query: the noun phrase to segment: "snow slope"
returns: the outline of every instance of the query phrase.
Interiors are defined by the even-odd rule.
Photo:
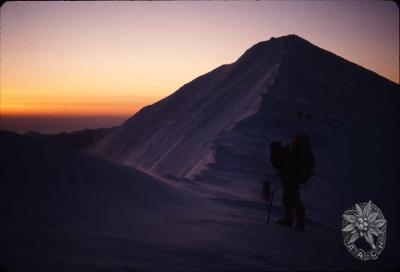
[[[105,239],[115,239],[128,234],[132,236],[126,239],[137,239],[157,243],[167,234],[157,226],[180,218],[182,214],[190,218],[190,212],[185,212],[188,206],[194,206],[194,198],[189,201],[172,187],[159,180],[133,169],[100,160],[71,149],[42,140],[22,136],[12,133],[0,132],[1,202],[1,263],[16,268],[22,267],[22,271],[33,271],[26,268],[37,265],[54,267],[66,265],[70,262],[84,266],[96,254],[93,250],[98,239],[106,243],[98,249],[105,254],[108,249]]]
[[[169,174],[180,177],[186,175],[194,175],[199,162],[206,157],[213,145],[213,141],[220,132],[234,127],[236,123],[248,116],[257,112],[261,99],[261,93],[265,93],[276,76],[283,48],[267,45],[267,49],[262,56],[255,54],[258,49],[251,49],[235,63],[230,65],[224,65],[200,77],[185,85],[172,95],[150,106],[144,108],[118,128],[96,144],[89,150],[93,153],[98,154],[114,161],[139,168],[149,170],[162,176]],[[262,50],[265,45],[260,44]]]
[[[361,264],[347,254],[340,242],[341,237],[335,226],[325,225],[310,219],[305,234],[266,223],[267,204],[262,202],[239,200],[231,194],[221,192],[204,184],[158,179],[134,169],[97,159],[71,149],[38,139],[28,138],[8,132],[0,132],[1,207],[0,250],[0,267],[6,271],[140,271],[145,270],[156,271],[226,271],[316,269],[379,269],[393,267],[393,260],[386,255],[382,260],[372,264]],[[281,211],[279,205],[274,205],[271,219],[276,220]]]

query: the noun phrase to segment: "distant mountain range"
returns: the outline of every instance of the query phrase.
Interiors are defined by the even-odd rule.
[[[44,139],[48,141],[60,144],[74,149],[83,150],[90,146],[94,144],[110,132],[114,127],[110,128],[86,129],[77,131],[69,132],[64,132],[52,134],[40,133],[41,132],[30,131],[22,135],[26,137]]]

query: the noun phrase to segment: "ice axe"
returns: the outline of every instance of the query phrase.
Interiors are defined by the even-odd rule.
[[[270,218],[272,206],[273,200],[274,200],[277,189],[275,188],[271,190],[270,185],[271,184],[267,181],[265,181],[263,185],[263,194],[265,198],[266,201],[269,201],[268,213],[267,217],[267,221],[268,223],[270,222]],[[275,177],[277,178],[276,175]]]

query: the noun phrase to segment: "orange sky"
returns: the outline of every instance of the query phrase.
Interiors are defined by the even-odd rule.
[[[2,114],[8,116],[12,116],[16,117],[21,116],[80,116],[84,115],[95,116],[125,116],[137,111],[145,105],[151,104],[158,100],[161,97],[146,97],[124,96],[84,96],[80,95],[72,96],[54,96],[46,95],[42,96],[38,95],[32,96],[16,96],[2,97]]]
[[[243,52],[257,42],[284,35],[294,33],[321,47],[374,71],[394,81],[399,82],[398,8],[393,2],[377,1],[269,1],[143,2],[130,1],[114,2],[93,1],[83,2],[15,2],[5,3],[1,8],[0,27],[1,48],[0,53],[0,112],[4,118],[8,116],[91,116],[103,115],[128,117],[145,105],[153,103],[175,91],[184,84],[222,64],[234,62]]]

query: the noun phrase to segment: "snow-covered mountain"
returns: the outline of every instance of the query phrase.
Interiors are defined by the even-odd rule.
[[[52,142],[44,137],[30,137],[0,131],[0,267],[10,271],[45,271],[218,270],[223,271],[276,270],[377,270],[392,269],[399,261],[399,221],[398,216],[399,196],[399,86],[374,73],[322,49],[294,35],[264,41],[249,49],[235,63],[222,66],[188,83],[172,95],[144,109],[106,135],[87,151],[112,161],[105,160]],[[301,233],[266,222],[267,204],[261,197],[261,181],[266,179],[279,186],[269,161],[268,143],[274,139],[289,143],[300,125],[296,116],[300,110],[311,114],[313,118],[306,128],[313,141],[313,150],[317,160],[316,174],[301,190],[307,217],[306,231]],[[388,221],[386,248],[377,261],[362,263],[350,256],[342,243],[341,226],[342,212],[357,203],[370,200],[380,208]],[[271,219],[275,222],[282,214],[281,190],[273,203]]]
[[[288,49],[284,46],[285,40],[278,40],[259,44],[248,50],[236,63],[229,65],[223,65],[185,85],[173,94],[151,106],[146,107],[119,127],[116,131],[94,146],[91,151],[118,162],[151,171],[160,175],[170,174],[178,177],[195,174],[200,169],[203,162],[212,155],[213,142],[221,131],[229,130],[235,127],[237,123],[254,114],[258,111],[261,100],[261,94],[267,92],[268,87],[275,79],[282,57]],[[306,46],[300,40],[300,47]]]
[[[230,187],[238,185],[238,192],[259,192],[259,179],[274,173],[269,163],[268,143],[276,138],[289,143],[294,133],[298,132],[299,124],[296,115],[299,110],[312,114],[313,119],[309,128],[318,162],[317,174],[333,181],[354,184],[358,182],[348,179],[375,180],[388,177],[390,181],[397,177],[398,149],[398,85],[370,71],[318,47],[295,35],[290,35],[258,43],[250,48],[234,63],[221,66],[185,85],[170,96],[150,106],[144,108],[90,148],[90,152],[98,154],[110,160],[165,176],[183,177],[208,182],[212,180],[219,184],[230,182]],[[247,182],[255,181],[253,185],[243,185],[243,178]],[[242,177],[238,183],[232,184],[237,177]],[[370,171],[364,171],[367,164]],[[375,163],[384,159],[385,163]]]
[[[305,128],[312,139],[314,153],[317,161],[316,174],[304,187],[302,193],[308,217],[325,224],[338,224],[344,210],[359,202],[371,200],[383,210],[390,220],[391,239],[388,243],[390,254],[398,255],[398,230],[397,208],[399,204],[399,86],[375,73],[316,46],[294,34],[258,43],[250,48],[234,63],[221,66],[185,85],[170,96],[150,106],[144,108],[115,130],[91,147],[90,152],[100,155],[110,160],[151,172],[155,174],[211,186],[217,191],[229,193],[236,198],[261,201],[261,180],[274,181],[275,172],[269,161],[268,143],[274,140],[290,143],[294,134],[299,131],[299,121],[296,115],[300,111],[312,114],[312,120]]]

